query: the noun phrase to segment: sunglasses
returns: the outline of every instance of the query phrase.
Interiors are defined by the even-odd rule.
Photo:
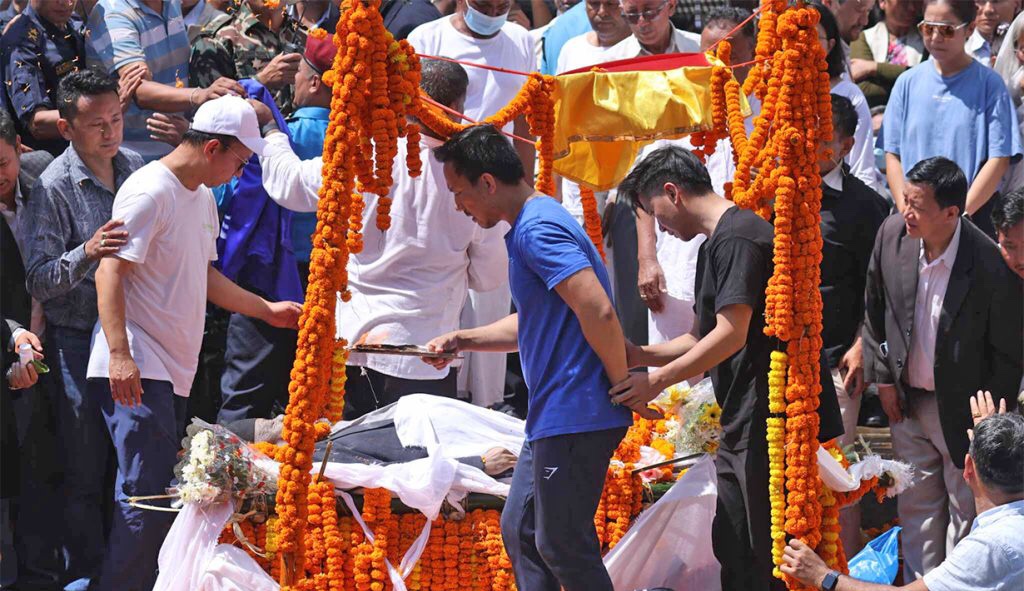
[[[958,25],[943,23],[923,21],[917,25],[922,37],[928,38],[937,33],[944,39],[950,39],[954,37],[957,30],[967,27],[969,23],[962,23]]]
[[[623,17],[627,20],[628,23],[634,25],[638,24],[641,18],[649,22],[656,18],[668,4],[668,0],[663,0],[656,8],[638,12],[622,12]]]

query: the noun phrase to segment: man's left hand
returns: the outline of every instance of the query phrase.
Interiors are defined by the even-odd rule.
[[[298,329],[298,320],[302,310],[301,304],[289,301],[283,301],[281,302],[267,302],[267,308],[262,320],[272,326],[279,328]]]
[[[862,348],[862,341],[859,337],[841,359],[838,368],[843,378],[843,384],[847,395],[851,398],[855,398],[863,393],[865,387]]]
[[[799,539],[793,538],[784,549],[783,561],[780,570],[798,580],[802,583],[817,590],[830,570],[824,562],[812,549]]]
[[[656,410],[646,405],[658,395],[659,389],[655,386],[649,373],[636,372],[631,374],[626,378],[613,386],[609,392],[613,403],[627,406],[643,418],[650,419],[662,418],[662,414]]]

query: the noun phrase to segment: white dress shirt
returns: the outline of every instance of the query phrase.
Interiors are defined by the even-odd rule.
[[[337,300],[336,311],[337,336],[352,343],[367,334],[366,342],[377,344],[425,344],[430,339],[458,328],[460,314],[470,289],[487,292],[507,283],[508,263],[504,241],[499,232],[486,232],[458,210],[444,180],[442,164],[435,159],[430,148],[430,138],[424,137],[421,143],[422,174],[412,179],[405,168],[406,143],[400,141],[393,171],[391,226],[386,233],[376,228],[377,195],[364,194],[363,231],[364,251],[351,256],[348,267],[348,280],[352,298],[347,304]],[[322,158],[301,161],[291,150],[285,134],[275,133],[267,137],[268,144],[261,159],[264,189],[280,206],[297,211],[315,211],[322,178]],[[349,365],[367,367],[391,376],[409,379],[440,379],[448,374],[449,368],[439,371],[414,357],[350,354]]]
[[[921,245],[918,268],[919,275],[916,295],[912,337],[908,356],[907,375],[908,384],[912,387],[931,391],[935,390],[934,371],[934,359],[938,325],[951,273],[958,251],[962,224],[958,220],[956,229],[950,242],[943,254],[929,263],[927,260],[923,240]]]
[[[986,510],[975,518],[970,534],[958,543],[942,564],[924,575],[924,581],[929,591],[1018,591],[1024,588],[1024,524],[1024,500],[1019,500]]]

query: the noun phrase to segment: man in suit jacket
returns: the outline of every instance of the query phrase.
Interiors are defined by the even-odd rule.
[[[938,157],[921,161],[909,171],[904,191],[906,210],[887,219],[878,232],[868,271],[864,339],[865,380],[878,385],[880,399],[891,424],[894,454],[916,466],[913,486],[900,496],[899,515],[904,531],[904,579],[907,584],[940,564],[954,544],[968,533],[975,515],[973,497],[963,478],[963,462],[968,446],[967,430],[972,424],[969,397],[979,389],[988,390],[1013,405],[1022,373],[1022,292],[1020,280],[1005,265],[995,244],[963,215],[968,185],[962,171],[950,160]]]

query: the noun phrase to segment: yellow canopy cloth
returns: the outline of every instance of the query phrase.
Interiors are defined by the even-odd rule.
[[[555,78],[555,97],[554,170],[560,175],[599,191],[615,188],[628,173],[641,148],[654,140],[679,137],[711,128],[711,79],[713,66],[723,64],[710,54],[669,54],[614,61],[566,73]],[[749,115],[749,108],[744,99],[743,114]]]

